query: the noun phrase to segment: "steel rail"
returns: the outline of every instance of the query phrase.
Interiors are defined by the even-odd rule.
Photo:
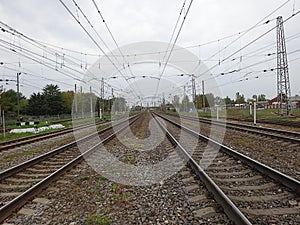
[[[76,130],[83,129],[92,126],[97,125],[95,126],[101,125],[105,125],[110,123],[108,122],[104,122],[106,123],[101,123],[91,124],[73,127],[68,128],[61,130],[54,131],[46,133],[34,135],[32,136],[24,137],[13,140],[8,141],[0,143],[0,152],[3,151],[26,144],[30,143],[35,142],[60,135],[66,134]]]
[[[124,130],[138,119],[138,118],[138,116],[131,117],[131,122],[118,130],[97,144],[86,151],[60,168],[33,186],[28,189],[20,195],[18,196],[2,207],[0,209],[0,221],[4,221],[7,217],[20,208],[28,201],[33,198],[52,183],[53,182],[60,176],[64,173],[72,168],[79,163],[87,156],[91,154],[97,150],[95,149],[97,149],[107,143],[115,137],[116,135]],[[83,138],[79,140],[83,142]],[[127,121],[124,121],[120,123],[123,123]]]
[[[300,144],[300,134],[299,132],[295,132],[264,127],[248,125],[246,124],[240,124],[227,122],[215,121],[207,119],[190,117],[188,116],[181,115],[180,117],[190,120],[195,121],[197,121],[209,124],[213,124],[219,126],[227,127],[231,129],[245,132],[252,133],[257,135],[261,135],[266,136],[273,138],[280,139],[298,144]],[[267,133],[263,132],[263,131],[276,133],[277,134]],[[167,114],[168,115],[176,116],[177,115]],[[290,137],[290,136],[294,136],[295,137]]]
[[[53,150],[38,156],[34,158],[12,167],[0,172],[0,181],[6,178],[23,170],[46,159],[51,157],[69,148],[77,145],[77,143],[81,143],[94,137],[98,135],[106,132],[111,129],[112,129],[112,126],[111,126],[91,134],[80,139],[67,144],[59,147]],[[128,121],[126,120],[121,122],[116,125],[120,125]],[[131,120],[138,117],[134,116],[129,119]]]
[[[207,142],[209,142],[209,144],[218,148],[225,153],[243,162],[252,168],[258,171],[263,174],[268,176],[287,187],[293,190],[297,193],[300,194],[300,181],[283,173],[268,166],[243,154],[224,145],[216,141],[196,132],[173,121],[158,114],[154,114],[176,126],[182,129],[196,137]]]
[[[207,188],[209,192],[213,194],[214,198],[222,207],[225,213],[228,217],[230,219],[236,224],[243,225],[250,225],[251,223],[246,217],[236,206],[218,186],[209,176],[197,163],[192,157],[181,145],[165,127],[154,117],[157,122],[161,128],[166,134],[169,140],[177,147],[175,148],[180,150],[180,154],[184,159],[188,161],[188,163],[200,179],[205,185]]]

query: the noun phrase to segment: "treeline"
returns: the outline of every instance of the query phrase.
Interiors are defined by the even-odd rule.
[[[57,85],[50,84],[45,86],[42,90],[42,92],[34,93],[28,99],[19,92],[19,106],[18,103],[18,93],[11,89],[2,93],[0,101],[1,109],[5,111],[6,115],[12,117],[17,116],[18,107],[20,115],[33,115],[31,116],[47,115],[70,114],[72,109],[72,105],[74,96],[74,91],[69,91],[61,92]]]
[[[126,103],[125,99],[121,98],[101,99],[93,93],[82,93],[76,95],[76,104],[72,104],[75,97],[74,91],[61,91],[57,85],[49,84],[44,87],[41,92],[33,93],[28,99],[19,92],[19,111],[20,115],[40,116],[41,115],[51,115],[72,114],[72,106],[73,108],[73,113],[83,116],[90,115],[91,109],[91,102],[92,104],[92,110],[99,115],[101,107],[102,112],[110,112],[114,103],[114,111],[123,111],[126,107]],[[5,111],[6,116],[15,117],[17,116],[18,108],[18,95],[16,91],[12,90],[8,90],[1,94],[0,102],[1,110]]]
[[[216,104],[227,105],[239,104],[248,103],[254,100],[259,101],[267,101],[266,96],[263,94],[257,95],[253,95],[252,98],[249,98],[246,100],[244,95],[238,92],[237,92],[234,100],[229,97],[223,98],[216,96],[215,98],[214,94],[210,93],[206,94],[203,96],[202,94],[196,95],[195,102],[193,102],[188,96],[184,96],[181,100],[179,96],[175,95],[172,100],[172,105],[176,107],[180,108],[180,110],[184,110],[195,107],[195,108],[200,109],[204,108],[205,107],[214,107]]]

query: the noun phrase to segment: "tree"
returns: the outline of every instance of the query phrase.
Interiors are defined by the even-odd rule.
[[[30,116],[31,115],[37,116],[45,114],[45,112],[47,108],[47,104],[45,100],[43,95],[42,94],[38,92],[37,94],[35,93],[32,94],[29,99],[27,107],[27,112]]]
[[[226,98],[224,98],[224,101],[226,105],[229,105],[234,104],[234,100],[230,99],[230,97],[226,96]]]
[[[127,104],[126,100],[122,97],[117,97],[119,98],[114,98],[112,108],[112,112],[115,113],[122,112],[126,111],[127,108]]]
[[[18,100],[17,102],[18,97],[18,93],[15,91],[11,89],[7,91],[2,93],[0,102],[1,104],[2,110],[4,110],[6,111],[8,115],[16,115],[18,108]],[[19,93],[19,104],[20,114],[25,113],[26,104],[27,104],[26,98],[21,94],[23,93]]]
[[[190,108],[190,104],[189,99],[187,95],[186,94],[182,100],[181,109],[183,111],[187,111],[188,108]]]
[[[211,93],[207,93],[205,96],[205,101],[206,101],[205,103],[206,107],[214,107],[215,105],[215,101],[214,94]]]
[[[241,104],[246,102],[245,99],[244,95],[239,93],[238,91],[236,94],[236,99],[235,103],[237,104]]]
[[[178,95],[177,95],[173,96],[172,104],[174,106],[172,107],[179,108],[180,103],[180,99]]]
[[[262,94],[258,95],[258,101],[266,101],[266,95],[265,94]]]
[[[74,97],[74,92],[72,91],[64,91],[66,92],[61,92],[61,97],[63,105],[63,113],[70,114],[71,114],[72,110],[72,108]]]
[[[55,115],[63,113],[65,109],[64,107],[64,103],[62,97],[59,87],[57,85],[49,84],[44,87],[42,93],[34,93],[30,96],[27,108],[27,111],[29,115]]]
[[[204,95],[205,103],[205,107],[213,107],[215,104],[215,99],[214,94],[210,93],[208,93]],[[197,95],[196,96],[196,105],[195,107],[199,109],[202,109],[203,107],[203,95],[201,94]]]
[[[49,84],[50,85],[46,85],[43,89],[43,95],[46,105],[46,109],[45,114],[51,115],[55,115],[63,113],[63,108],[64,108],[60,90],[58,86],[57,85]]]

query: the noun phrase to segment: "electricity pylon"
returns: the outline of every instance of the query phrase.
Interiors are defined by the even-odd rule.
[[[290,108],[289,101],[291,95],[290,82],[289,80],[288,65],[286,47],[284,31],[283,22],[282,16],[278,16],[280,17],[277,17],[277,90],[278,106],[278,110],[280,113],[284,113],[288,115],[289,113]],[[283,108],[284,103],[285,107]]]

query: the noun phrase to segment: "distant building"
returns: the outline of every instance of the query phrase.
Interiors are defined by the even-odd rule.
[[[291,96],[289,100],[291,108],[293,109],[294,108],[300,108],[300,96],[298,95],[294,95],[296,96]],[[276,97],[272,99],[269,102],[269,108],[278,108],[279,104],[278,99],[278,97]],[[283,103],[283,107],[285,107],[285,103]]]
[[[300,108],[300,96],[298,95],[294,95],[296,96],[291,96],[290,98],[290,102],[291,108]]]

